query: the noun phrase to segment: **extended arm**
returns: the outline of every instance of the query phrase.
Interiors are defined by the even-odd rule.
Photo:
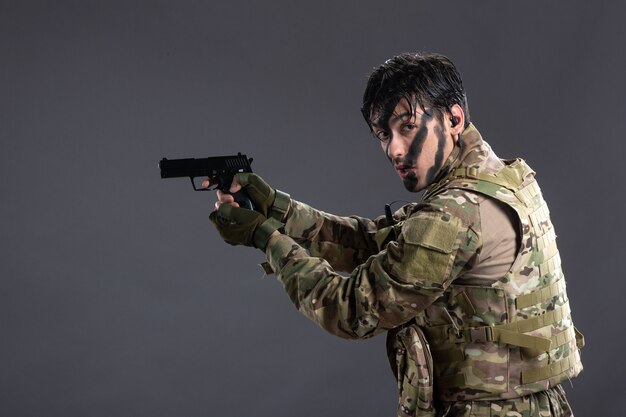
[[[474,227],[480,222],[477,207],[471,210],[459,203],[459,197],[452,194],[435,202],[411,207],[408,218],[403,222],[397,237],[382,245],[384,248],[356,267],[348,278],[339,275],[327,260],[314,256],[290,236],[276,233],[283,225],[273,217],[268,218],[259,212],[237,208],[230,209],[232,202],[219,201],[216,205],[220,208],[210,216],[222,237],[231,244],[252,245],[264,250],[272,268],[282,282],[294,305],[305,315],[331,333],[346,338],[366,338],[409,321],[435,301],[454,280],[474,265],[482,243]],[[256,194],[246,189],[252,197]],[[464,213],[461,218],[454,213]]]
[[[255,205],[255,209],[265,216],[274,218],[285,223],[284,233],[292,238],[313,256],[323,258],[337,271],[350,272],[380,250],[381,235],[378,231],[386,225],[382,216],[374,220],[356,216],[347,217],[332,215],[290,198],[288,194],[275,190],[256,174],[236,174],[230,192],[239,192],[243,186]],[[232,195],[218,191],[218,204],[235,204]],[[406,206],[394,213],[394,219],[401,222],[406,216]],[[208,187],[211,183],[204,181],[203,186]]]

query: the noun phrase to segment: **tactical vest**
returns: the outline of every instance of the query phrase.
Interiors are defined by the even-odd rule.
[[[583,344],[582,336],[573,326],[555,234],[548,209],[532,171],[523,160],[505,161],[506,167],[495,174],[486,174],[473,167],[463,167],[452,171],[443,184],[430,189],[423,198],[425,202],[436,198],[437,194],[450,189],[460,189],[482,194],[495,199],[514,209],[519,219],[521,240],[516,259],[505,276],[488,286],[457,284],[458,280],[448,287],[443,296],[427,309],[416,322],[423,329],[429,344],[433,360],[435,398],[444,401],[473,400],[491,400],[513,398],[545,390],[567,379],[577,376],[582,369],[579,351]]]

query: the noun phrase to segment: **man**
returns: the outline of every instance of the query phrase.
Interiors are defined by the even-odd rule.
[[[582,346],[582,337],[573,326],[553,225],[533,172],[523,160],[500,161],[470,121],[465,94],[460,75],[450,60],[438,54],[402,54],[387,61],[370,75],[363,99],[363,116],[409,192],[425,191],[421,200],[374,220],[357,217],[340,217],[318,211],[272,188],[255,174],[237,174],[231,193],[244,188],[256,210],[241,209],[231,194],[220,193],[211,219],[226,242],[258,247],[266,252],[269,264],[300,311],[328,331],[344,338],[368,338],[387,330],[389,358],[398,381],[399,395],[398,416],[506,416],[568,416],[572,413],[559,383],[574,377],[582,370],[578,348]],[[347,279],[336,271],[351,272]]]

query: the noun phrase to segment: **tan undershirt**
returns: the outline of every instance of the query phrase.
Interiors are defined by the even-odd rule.
[[[480,196],[479,201],[481,224],[481,233],[483,244],[474,267],[458,278],[467,284],[477,284],[502,278],[509,270],[516,257],[519,243],[517,222],[518,221],[513,209],[488,197]]]

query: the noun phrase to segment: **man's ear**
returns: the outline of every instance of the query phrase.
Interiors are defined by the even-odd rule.
[[[464,130],[465,122],[465,116],[463,110],[460,105],[454,104],[449,110],[450,116],[450,120],[449,120],[451,128],[451,134],[456,137]]]

